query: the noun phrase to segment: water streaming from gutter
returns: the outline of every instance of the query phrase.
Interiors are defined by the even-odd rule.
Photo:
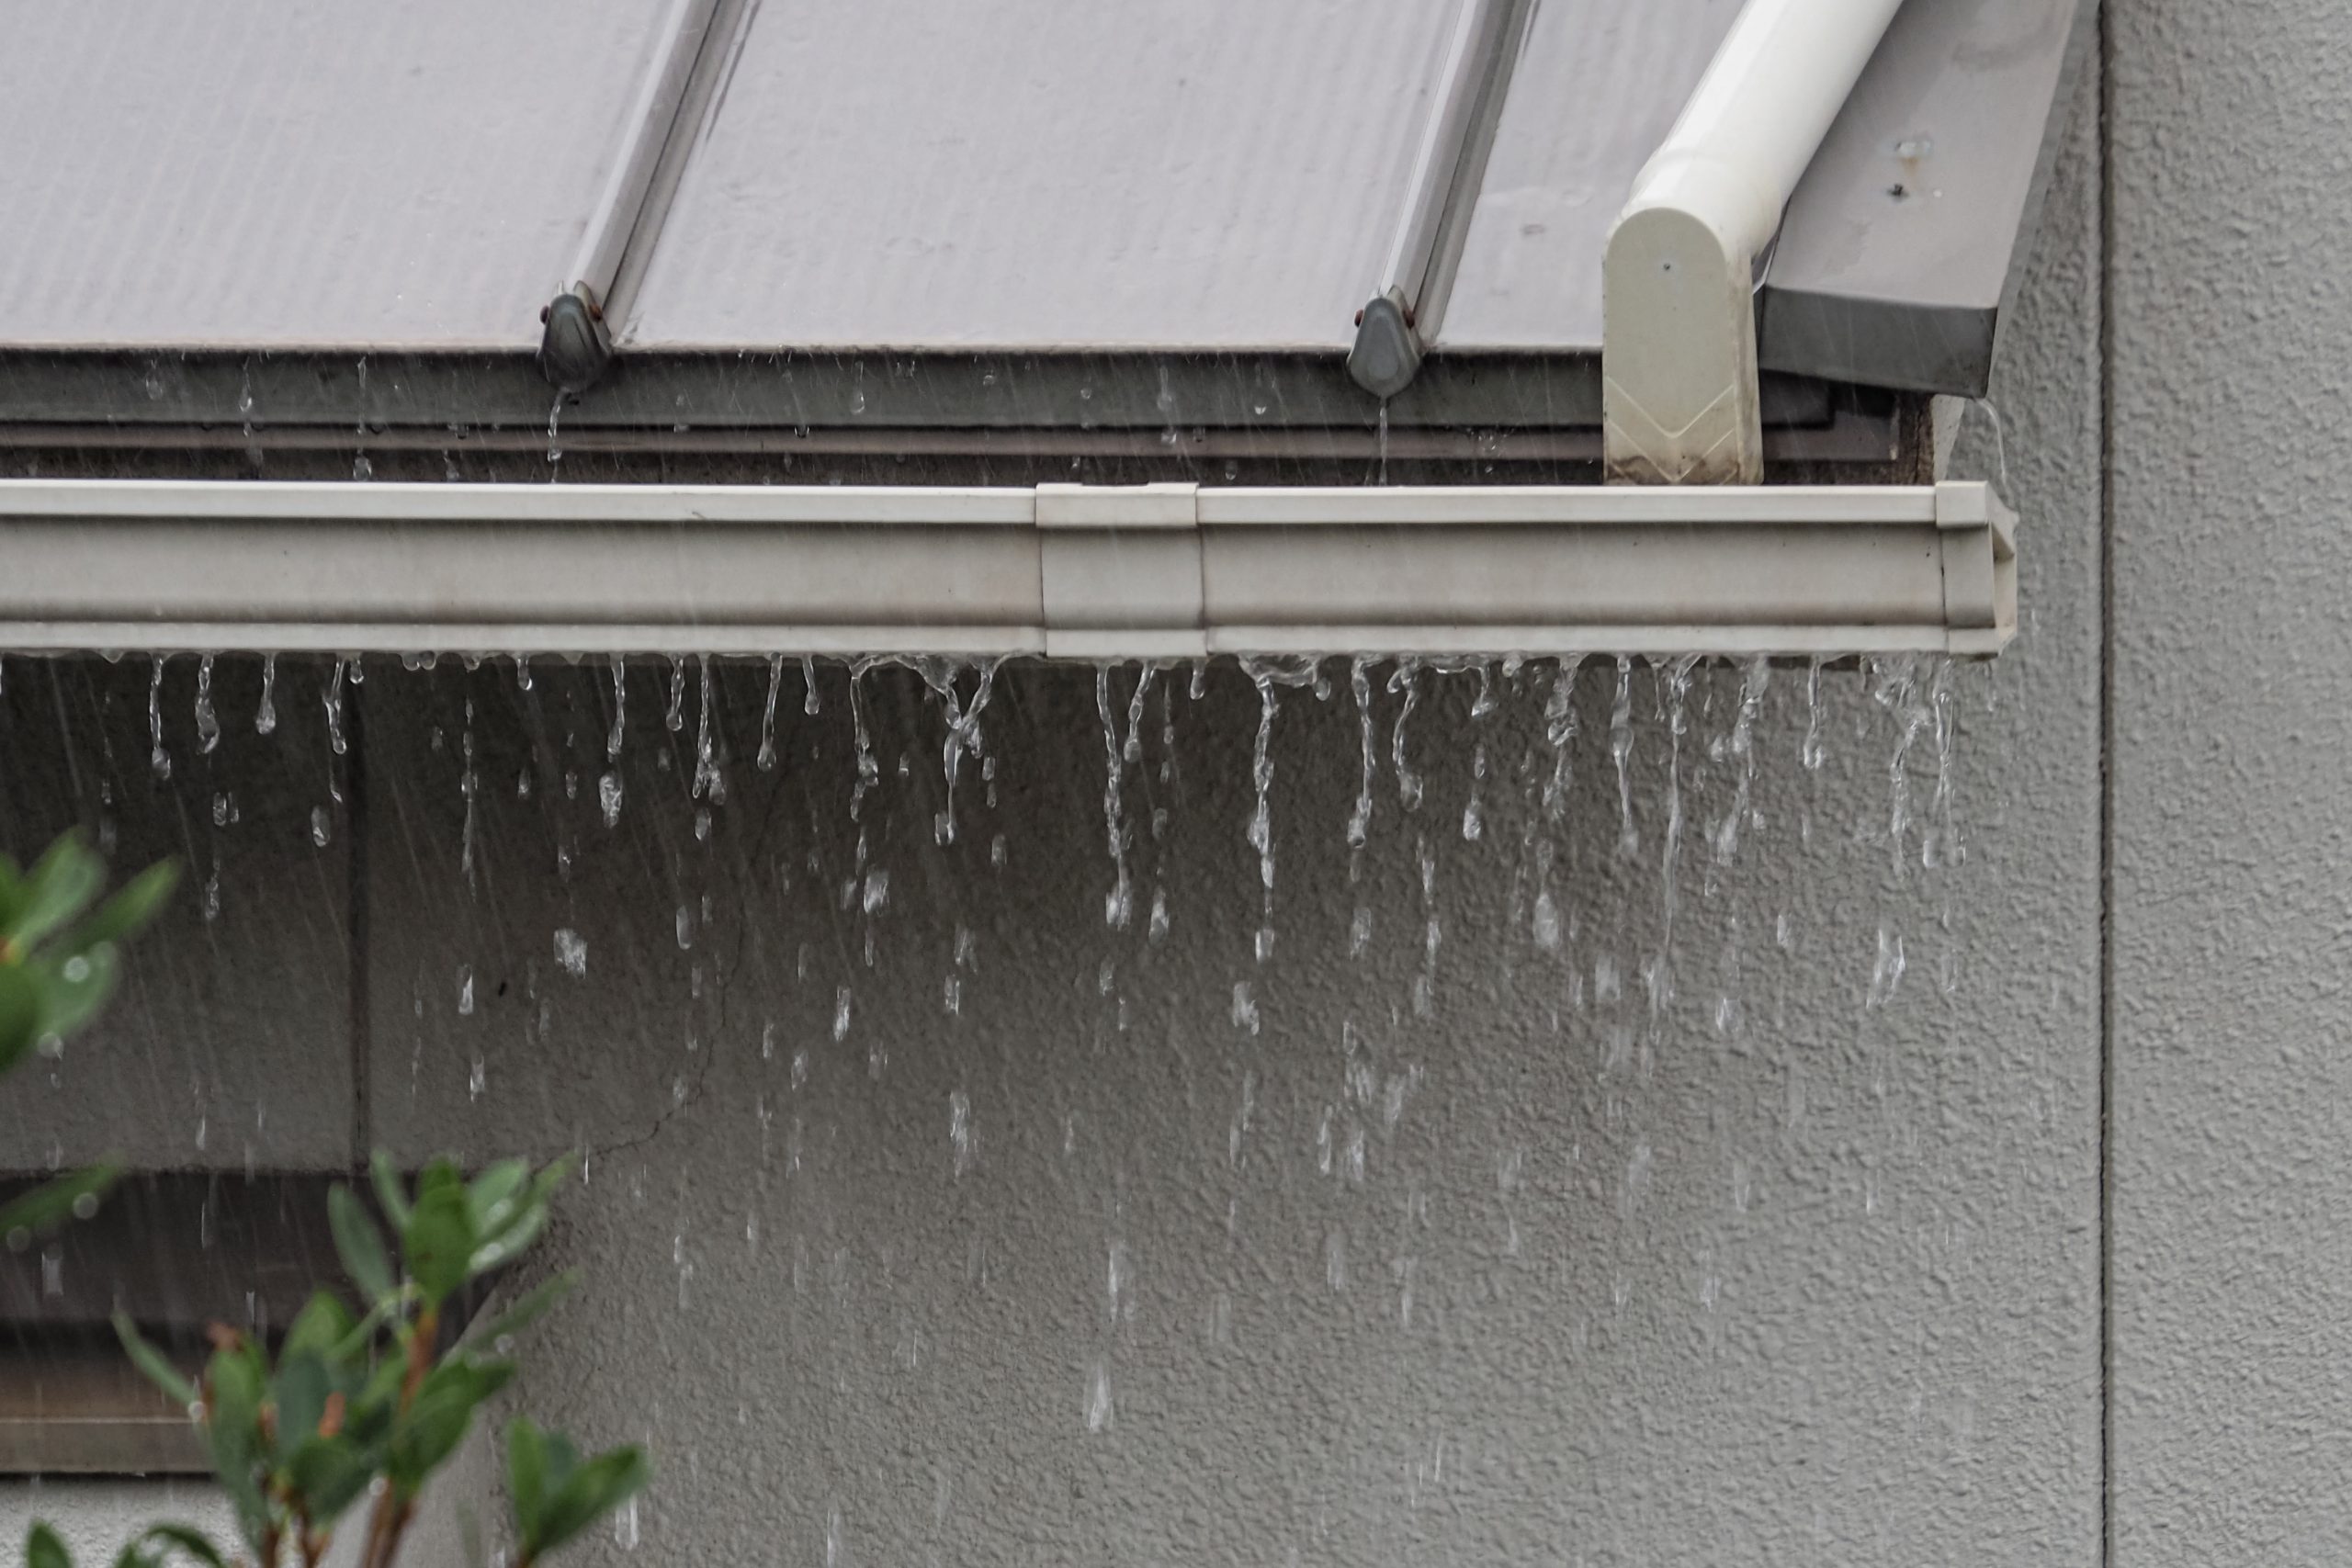
[[[423,663],[368,682],[367,822],[379,888],[422,886],[391,905],[427,955],[422,1079],[387,1074],[378,1092],[476,1148],[501,1109],[559,1116],[594,1098],[634,1108],[618,1052],[566,1049],[621,1028],[656,1037],[673,986],[695,1062],[666,1061],[643,1100],[677,1123],[669,1148],[759,1115],[761,1162],[775,1117],[776,1177],[730,1213],[793,1314],[914,1313],[921,1354],[895,1363],[912,1398],[955,1337],[891,1290],[930,1264],[910,1239],[858,1235],[857,1179],[955,1216],[908,1232],[973,1242],[973,1279],[1012,1267],[993,1207],[1075,1125],[1077,1153],[1038,1189],[1084,1203],[1165,1178],[1215,1190],[1233,1269],[1179,1281],[1139,1206],[1109,1227],[1124,1252],[1106,1299],[1096,1249],[1072,1272],[1095,1302],[1095,1330],[1051,1374],[1054,1417],[1117,1443],[1150,1427],[1165,1396],[1141,1353],[1170,1312],[1217,1354],[1257,1354],[1269,1332],[1266,1279],[1303,1279],[1330,1312],[1364,1312],[1358,1331],[1425,1336],[1535,1267],[1562,1268],[1566,1206],[1599,1194],[1580,1246],[1668,1240],[1692,1260],[1683,1310],[1737,1326],[1736,1232],[1663,1229],[1710,1203],[1727,1225],[1775,1196],[1770,1134],[1693,1134],[1687,1098],[1786,1076],[1790,1126],[1821,1115],[1825,1089],[1785,1020],[1790,978],[1833,972],[1873,1048],[1937,1001],[1944,950],[1917,906],[1958,886],[1962,685],[1946,660],[1872,660],[1868,670],[1628,660],[1508,665],[1434,660],[1254,660],[1215,675],[1130,663],[1071,679],[946,657],[851,664],[850,716],[777,728],[786,654],[741,661],[692,653],[673,660],[664,712],[683,739],[624,750],[626,666],[606,670],[539,660],[534,697]],[[204,790],[253,743],[219,729],[255,691],[227,654],[195,665],[220,760],[191,766],[181,687],[163,712],[164,660],[121,672],[126,761],[140,787],[137,681],[148,678],[148,767],[177,741]],[[1867,863],[1883,878],[1890,849],[1906,876],[1877,907],[1836,908],[1814,874],[1849,847],[1826,829],[1799,875],[1781,867],[1809,791],[1870,780]],[[506,840],[536,832],[582,844],[578,883],[550,888],[509,973],[499,922],[514,919]],[[304,702],[321,680],[328,728],[254,725],[286,758],[343,755],[358,669],[286,672]],[[264,929],[234,876],[259,817],[243,793],[211,802],[222,935]],[[1526,1072],[1530,1122],[1469,1137],[1415,1106],[1473,1106],[1474,1074]],[[1093,918],[1108,851],[1124,899],[1111,1017]],[[1871,1143],[1872,1213],[1899,1213],[1901,1170]],[[1007,821],[1020,831],[1018,873],[991,881],[981,851]],[[472,882],[481,893],[458,934],[419,914]],[[1254,962],[1217,971],[1207,937],[1250,931]],[[640,1159],[595,1130],[600,1184]],[[418,713],[430,711],[455,744],[422,766]],[[1319,710],[1295,694],[1344,671],[1342,700]],[[594,1086],[515,1071],[537,1050]],[[1169,1100],[1121,1108],[1148,1073],[1167,1077]],[[1663,1315],[1645,1275],[1615,1311]],[[1172,699],[1208,689],[1179,747]],[[804,662],[804,713],[838,667]],[[757,773],[725,763],[758,723]],[[1088,1248],[1102,1237],[1109,1197],[1083,1213]],[[1480,1276],[1469,1282],[1458,1236],[1478,1231]],[[689,737],[681,706],[688,657],[699,697]],[[1381,767],[1396,770],[1398,810],[1380,807]],[[377,1026],[410,1030],[404,994]],[[314,841],[343,853],[322,813]]]

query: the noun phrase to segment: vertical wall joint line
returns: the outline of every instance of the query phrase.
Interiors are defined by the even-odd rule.
[[[2098,388],[2099,513],[2098,1025],[2098,1470],[2101,1568],[2116,1568],[2116,1369],[2114,1122],[2116,1099],[2115,808],[2114,761],[2117,733],[2115,430],[2115,276],[2116,233],[2113,115],[2114,44],[2111,7],[2101,1],[2096,21],[2098,204]]]

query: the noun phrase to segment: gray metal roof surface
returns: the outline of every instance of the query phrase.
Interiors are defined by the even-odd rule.
[[[930,0],[771,4],[758,9],[720,109],[680,189],[622,344],[670,347],[766,344],[817,347],[1344,347],[1403,198],[1409,150],[1428,108],[1453,6],[1441,0],[1033,0],[947,6]]]
[[[0,61],[0,344],[74,346],[536,346],[538,310],[553,291],[622,134],[621,119],[647,53],[659,0],[83,0],[8,6]]]
[[[874,350],[931,353],[1342,354],[1395,227],[1458,0],[763,0],[707,57],[724,64],[617,334],[621,355]],[[526,351],[622,143],[664,0],[410,0],[375,6],[321,0],[93,0],[13,8],[0,65],[0,351],[189,348]],[[1758,347],[1769,368],[1887,386],[1963,391],[1982,386],[1998,305],[2032,201],[2044,131],[2084,0],[1908,0],[1796,195],[1766,283]],[[1510,79],[1441,321],[1437,356],[1534,353],[1569,359],[1599,349],[1600,251],[1616,210],[1736,15],[1739,0],[1540,0]]]
[[[1607,236],[1639,170],[1667,134],[1739,9],[1739,0],[1544,0],[1536,10],[1511,82],[1443,317],[1439,346],[1600,348],[1601,319],[1601,258]]]

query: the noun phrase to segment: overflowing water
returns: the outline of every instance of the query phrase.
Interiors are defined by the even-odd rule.
[[[377,1132],[486,1156],[514,1134],[583,1146],[594,1214],[645,1218],[662,1290],[599,1276],[591,1305],[684,1362],[752,1294],[791,1332],[745,1390],[785,1382],[813,1432],[967,1415],[1003,1386],[1102,1462],[1170,1440],[1238,1367],[1298,1363],[1316,1386],[1344,1390],[1363,1368],[1525,1415],[1542,1392],[1470,1355],[1499,1322],[1544,1323],[1544,1381],[1614,1344],[1698,1367],[1777,1328],[1757,1314],[1758,1227],[1792,1207],[1886,1230],[1888,1257],[1940,1253],[1929,1077],[1957,974],[1973,670],[1924,656],[1833,665],[1617,658],[1274,660],[1046,672],[987,660],[745,658],[259,661],[195,651],[127,665],[95,710],[119,714],[119,748],[83,744],[90,794],[152,847],[181,835],[220,899],[205,957],[243,987],[295,972],[360,897],[376,920],[366,1047]],[[1339,1403],[1325,1490],[1436,1518],[1516,1461],[1487,1429],[1354,1430]],[[223,1103],[209,1059],[156,1073],[226,1165],[275,1158],[252,1102]],[[803,1556],[865,1545],[880,1483],[846,1476],[854,1509],[813,1504]],[[241,897],[241,865],[292,849],[314,883]],[[655,1418],[598,1404],[607,1427]]]

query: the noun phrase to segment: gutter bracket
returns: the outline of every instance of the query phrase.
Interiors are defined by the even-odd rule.
[[[1209,650],[1204,612],[1203,547],[1196,483],[1160,483],[1125,487],[1046,484],[1036,487],[1035,511],[1046,656],[1080,659],[1205,657]]]

